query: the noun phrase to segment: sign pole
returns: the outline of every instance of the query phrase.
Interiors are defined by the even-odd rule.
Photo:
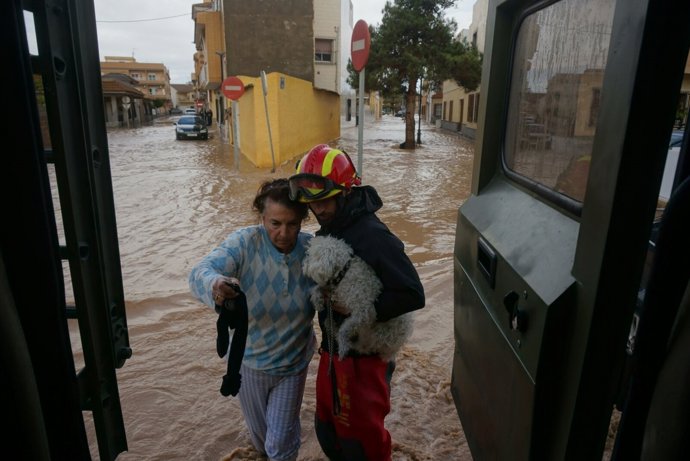
[[[265,71],[262,70],[261,73],[262,91],[263,89],[265,111],[267,123],[269,139],[269,143],[271,151],[272,161],[272,168],[271,173],[275,172],[275,159],[272,138],[270,122],[267,101],[267,97],[268,89],[266,75]]]
[[[239,155],[238,116],[237,112],[238,110],[238,105],[236,100],[231,100],[232,119],[233,141],[234,161],[235,169],[239,171]]]
[[[358,164],[357,169],[360,176],[362,176],[363,144],[364,111],[364,103],[365,75],[365,70],[363,67],[359,74],[358,109],[359,124],[358,122]]]
[[[354,70],[359,72],[358,111],[357,119],[358,131],[358,162],[357,166],[358,174],[362,177],[363,143],[364,111],[365,72],[365,70],[369,55],[371,38],[367,23],[363,20],[358,20],[353,29],[351,41],[351,57]]]

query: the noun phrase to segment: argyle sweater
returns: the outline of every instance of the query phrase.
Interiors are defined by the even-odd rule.
[[[315,343],[313,327],[314,309],[309,299],[309,291],[313,283],[302,273],[301,264],[305,254],[305,248],[311,236],[300,232],[295,248],[288,254],[280,253],[271,242],[265,229],[259,225],[245,228],[233,232],[217,247],[192,268],[189,277],[190,293],[207,305],[215,309],[212,291],[213,282],[220,276],[236,277],[240,282],[240,286],[246,295],[248,310],[248,333],[243,363],[247,367],[275,375],[287,375],[296,373],[308,365],[312,357]]]

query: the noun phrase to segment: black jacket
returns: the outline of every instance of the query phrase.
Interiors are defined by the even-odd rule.
[[[370,186],[354,187],[347,196],[338,196],[339,206],[336,216],[333,221],[316,232],[316,235],[329,235],[343,240],[353,248],[354,253],[372,267],[382,283],[383,289],[375,304],[378,321],[385,321],[395,317],[424,307],[425,301],[424,290],[416,270],[404,250],[404,245],[374,213],[382,207],[382,202],[376,190]],[[326,313],[322,311],[319,315],[322,331]],[[324,340],[321,347],[325,347]]]

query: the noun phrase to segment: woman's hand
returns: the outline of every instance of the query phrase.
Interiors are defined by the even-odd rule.
[[[329,303],[332,310],[346,317],[351,314],[351,310],[341,304],[331,295],[330,291],[326,289],[322,289],[322,292],[324,300]]]
[[[213,297],[214,301],[217,305],[222,305],[226,299],[232,299],[238,296],[238,293],[231,287],[234,285],[239,287],[239,280],[232,277],[228,277],[222,276],[215,280],[213,285],[212,292]]]

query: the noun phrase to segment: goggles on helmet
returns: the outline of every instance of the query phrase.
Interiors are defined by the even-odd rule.
[[[312,201],[324,198],[335,190],[345,190],[346,187],[338,184],[329,178],[315,174],[305,173],[300,173],[289,178],[289,194],[291,200],[296,200],[301,197],[306,200]]]

